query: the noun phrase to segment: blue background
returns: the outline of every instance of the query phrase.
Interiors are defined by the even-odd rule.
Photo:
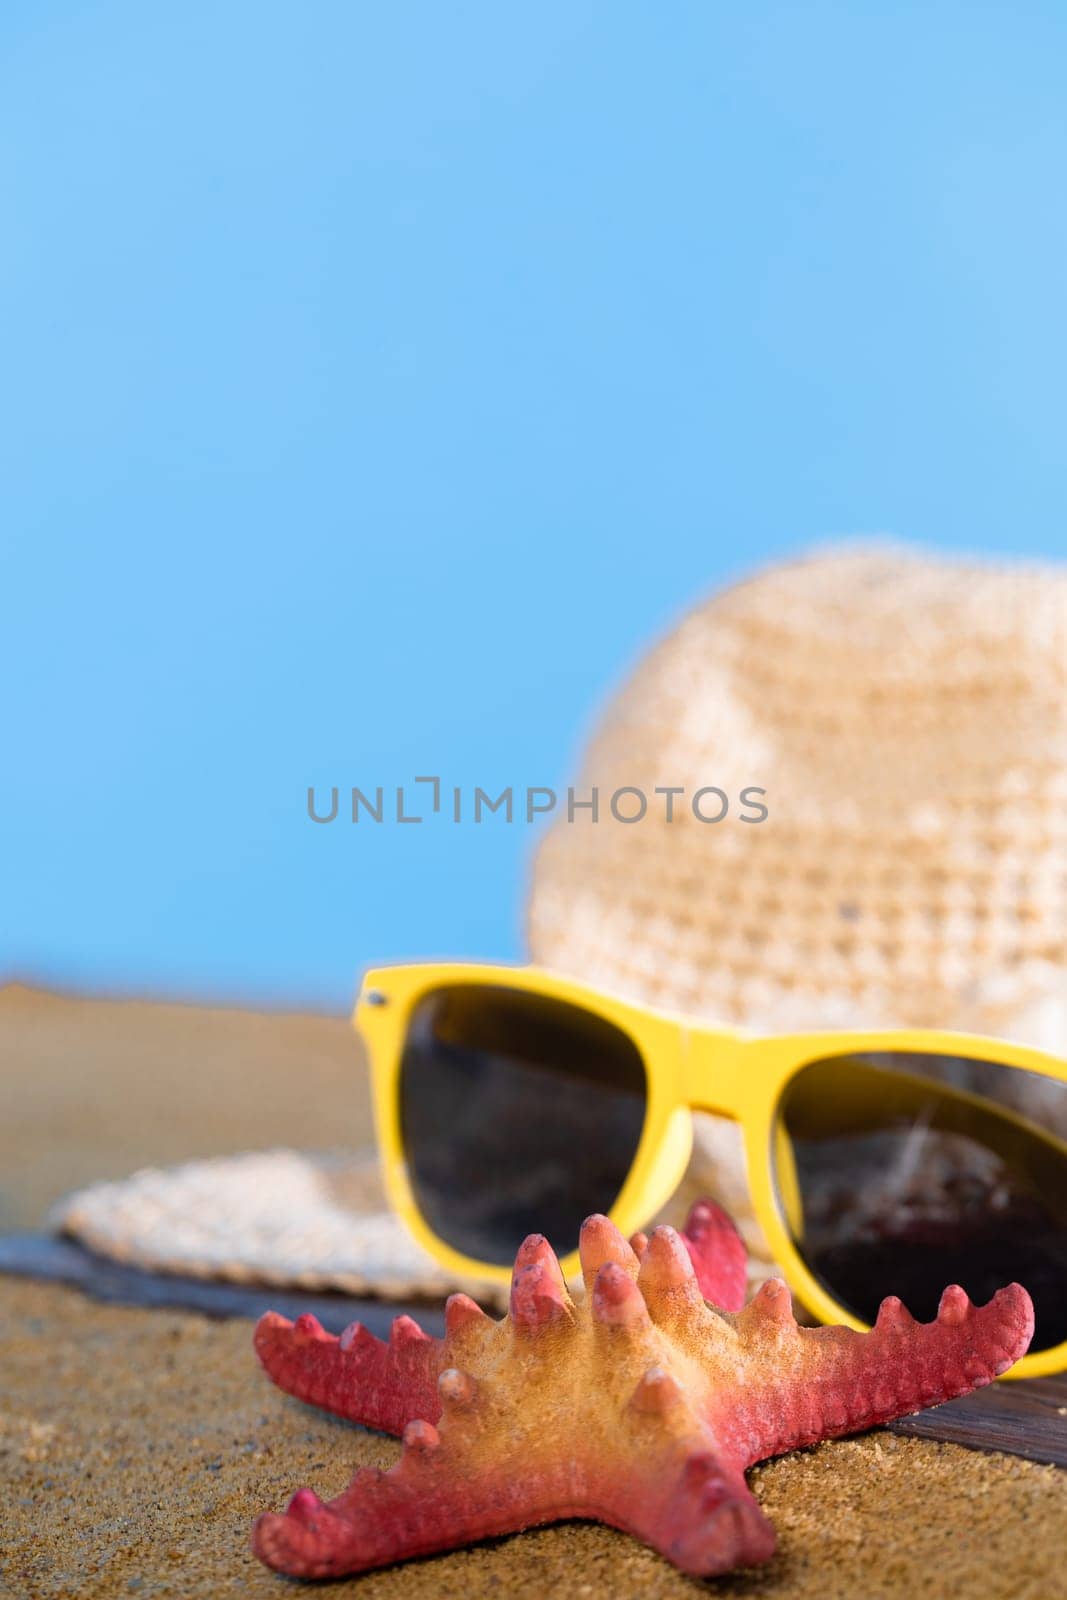
[[[314,827],[304,815],[307,785],[393,784],[430,771],[467,786],[564,782],[594,710],[644,643],[709,586],[822,538],[882,529],[951,549],[1065,553],[1066,10],[1058,5],[471,4],[6,2],[0,15],[0,182],[3,194],[0,647],[3,657],[2,974],[97,989],[345,1006],[361,963],[418,954],[518,955],[526,827]]]

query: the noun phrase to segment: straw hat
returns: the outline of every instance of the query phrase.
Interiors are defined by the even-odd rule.
[[[1067,1044],[1067,573],[942,561],[893,547],[836,550],[764,573],[704,603],[647,657],[604,715],[575,789],[598,788],[603,800],[596,825],[583,809],[551,828],[537,854],[529,903],[529,942],[533,959],[650,1004],[769,1031],[816,1026],[930,1025],[1008,1034],[1056,1050]],[[58,1205],[52,1222],[103,1252],[159,1270],[398,1297],[464,1288],[491,1299],[498,1287],[452,1277],[424,1254],[387,1209],[371,1151],[329,1155],[275,1151],[223,1157],[92,1186]],[[749,1209],[741,1147],[733,1124],[701,1116],[688,1178],[662,1216],[677,1222],[696,1193],[712,1192],[738,1219],[762,1277],[768,1252]],[[639,824],[613,821],[608,798],[620,787],[638,788],[651,803]],[[721,823],[699,822],[691,807],[693,793],[713,784],[730,798]],[[769,815],[757,825],[739,820],[740,791],[760,787]],[[684,789],[668,823],[654,793],[658,786]]]
[[[595,786],[603,800],[597,824],[582,809],[552,825],[536,857],[527,911],[532,959],[648,1004],[768,1031],[841,1026],[932,1026],[1007,1035],[1054,1050],[1067,1050],[1067,570],[945,560],[899,547],[862,545],[825,551],[770,569],[702,603],[647,655],[601,718],[574,788],[581,799]],[[702,1118],[695,1172],[736,1209],[745,1207],[740,1148],[732,1129]],[[670,823],[651,805],[640,823],[619,824],[603,802],[626,785],[651,798],[658,787],[684,787]],[[698,821],[689,802],[694,791],[712,784],[726,793],[731,809],[718,824]],[[764,789],[768,816],[757,825],[739,820],[738,796],[748,786]]]
[[[403,1300],[421,1296],[439,1299],[458,1289],[500,1302],[505,1294],[497,1284],[445,1271],[413,1240],[385,1200],[374,1149],[327,1152],[276,1149],[209,1158],[164,1168],[145,1168],[124,1179],[95,1183],[62,1199],[51,1210],[49,1226],[82,1242],[99,1253],[140,1268],[195,1278]]]

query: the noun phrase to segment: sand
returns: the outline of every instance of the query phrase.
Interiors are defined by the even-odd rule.
[[[26,1600],[48,1597],[283,1597],[300,1591],[255,1563],[246,1546],[250,1521],[259,1510],[282,1507],[293,1489],[308,1482],[326,1496],[340,1491],[358,1464],[386,1465],[397,1456],[395,1442],[325,1417],[277,1393],[257,1369],[246,1322],[101,1306],[65,1288],[0,1278],[0,1595]],[[328,1593],[377,1600],[387,1597],[616,1597],[851,1596],[1053,1597],[1066,1595],[1067,1474],[1017,1459],[878,1433],[787,1456],[752,1473],[753,1488],[779,1530],[780,1552],[768,1567],[704,1585],[688,1580],[633,1540],[594,1525],[569,1523],[334,1585]],[[367,1100],[359,1051],[343,1021],[65,999],[11,988],[0,995],[0,1162],[4,1227],[36,1225],[48,1204],[71,1185],[146,1163],[285,1141],[311,1147],[337,1143],[339,1119],[359,1143],[367,1134]]]
[[[98,1178],[121,1178],[139,1166],[285,1144],[302,1150],[365,1145],[373,1135],[365,1063],[357,1036],[344,1018],[251,1013],[217,1008],[74,999],[12,985],[0,990],[0,1231],[38,1225],[48,1205],[65,1192]]]

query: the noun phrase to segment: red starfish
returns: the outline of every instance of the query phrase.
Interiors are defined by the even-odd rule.
[[[771,1557],[775,1533],[745,1483],[744,1471],[757,1461],[818,1440],[858,1431],[987,1384],[1024,1354],[1033,1333],[1033,1310],[1025,1289],[1013,1284],[976,1309],[959,1286],[945,1289],[935,1323],[917,1324],[894,1296],[883,1301],[874,1330],[864,1335],[842,1327],[799,1328],[785,1283],[771,1279],[744,1310],[744,1248],[724,1212],[704,1201],[693,1210],[682,1235],[664,1226],[628,1245],[606,1217],[591,1217],[581,1229],[580,1254],[587,1294],[572,1302],[554,1254],[543,1236],[528,1237],[516,1256],[508,1315],[498,1323],[462,1293],[447,1301],[445,1339],[430,1339],[409,1317],[397,1317],[387,1345],[354,1323],[337,1340],[308,1315],[293,1324],[271,1312],[256,1327],[255,1348],[269,1375],[287,1392],[345,1417],[404,1437],[403,1455],[390,1471],[360,1470],[346,1491],[328,1504],[302,1488],[283,1515],[261,1515],[253,1529],[253,1549],[268,1565],[292,1575],[317,1578],[353,1573],[564,1518],[593,1518],[638,1536],[686,1572],[706,1577]]]

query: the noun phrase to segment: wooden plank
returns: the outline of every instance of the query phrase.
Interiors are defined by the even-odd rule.
[[[1004,1451],[1067,1468],[1067,1374],[1048,1378],[997,1382],[972,1394],[889,1424],[894,1433],[955,1443],[977,1449]]]
[[[339,1333],[350,1321],[359,1320],[378,1336],[387,1336],[392,1318],[405,1312],[415,1317],[428,1333],[443,1333],[443,1316],[439,1302],[393,1302],[256,1285],[237,1284],[150,1272],[99,1256],[72,1240],[30,1233],[0,1236],[0,1272],[66,1283],[104,1301],[131,1306],[192,1310],[208,1316],[256,1318],[270,1308],[292,1318],[311,1311],[328,1331]],[[973,1394],[889,1424],[895,1433],[1014,1454],[1067,1468],[1067,1378],[1066,1374],[1047,1379],[999,1382]]]

